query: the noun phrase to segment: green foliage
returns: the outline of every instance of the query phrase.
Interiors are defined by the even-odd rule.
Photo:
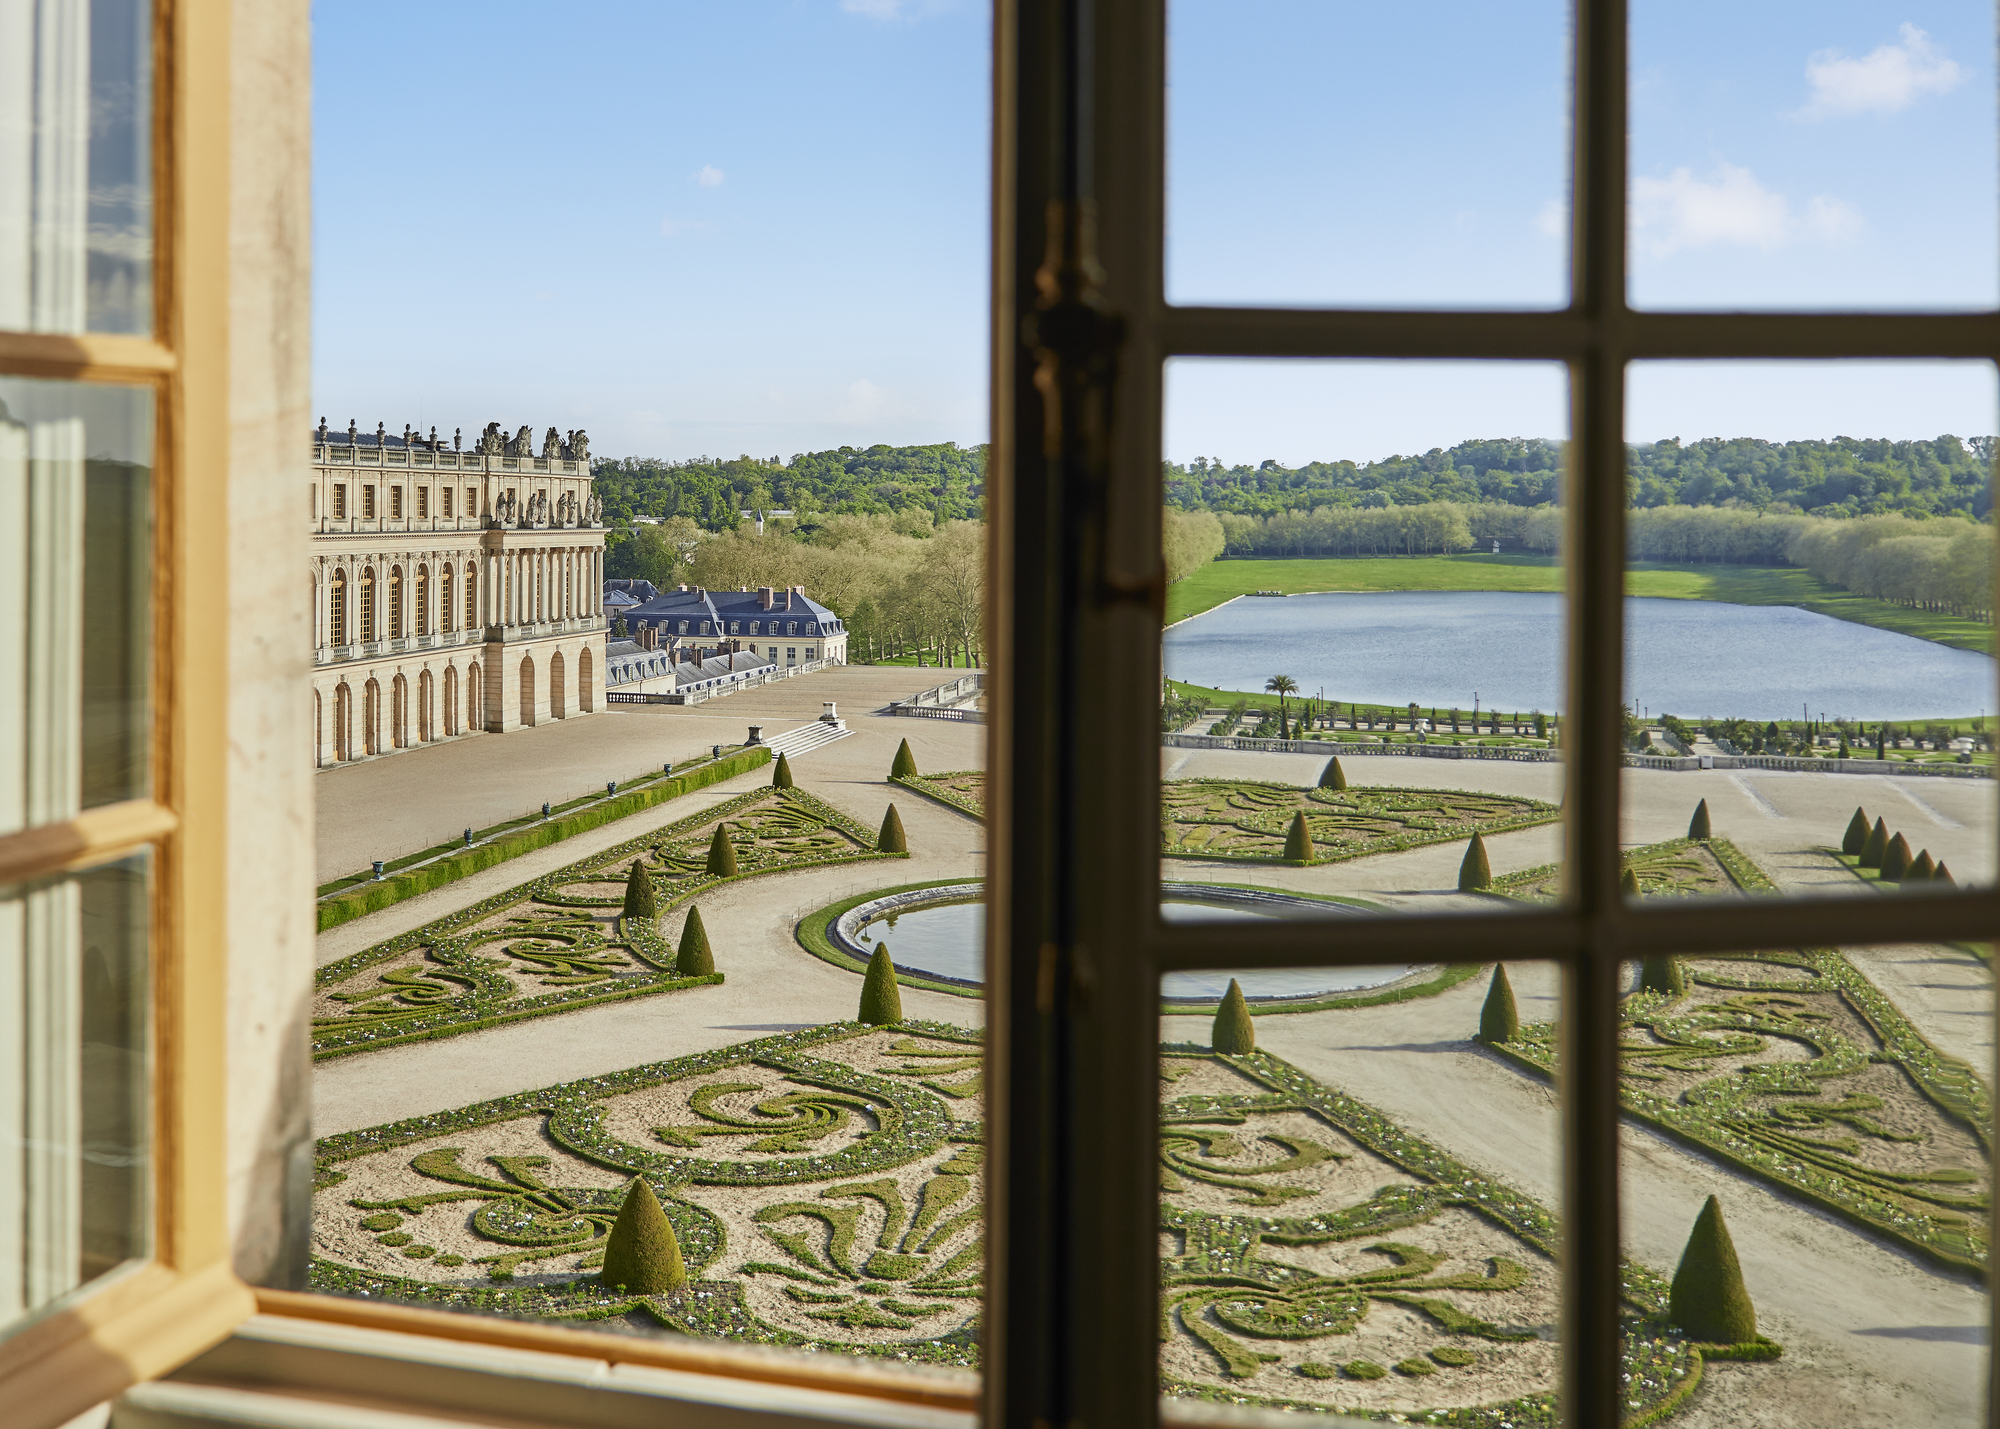
[[[902,1022],[903,1015],[896,973],[886,942],[878,945],[870,960],[863,984],[857,1020],[866,1025],[888,1025]]]
[[[1705,841],[1712,837],[1712,828],[1709,810],[1705,798],[1699,801],[1691,819],[1687,836],[1691,840]]]
[[[1861,868],[1881,869],[1889,844],[1889,836],[1884,819],[1878,817],[1861,851],[1858,862]]]
[[[1369,1381],[1384,1378],[1388,1372],[1386,1368],[1375,1362],[1362,1359],[1356,1359],[1344,1363],[1341,1368],[1347,1377],[1357,1380]]]
[[[1935,880],[1937,867],[1927,849],[1921,851],[1905,873],[1902,881],[1906,883],[1917,882],[1929,882]]]
[[[794,788],[795,784],[792,772],[786,754],[781,751],[776,761],[771,786],[778,788]]]
[[[635,858],[631,865],[620,916],[632,919],[653,919],[659,913],[651,879],[645,867],[645,858]]]
[[[1299,864],[1310,864],[1314,858],[1314,848],[1309,828],[1302,810],[1295,813],[1288,830],[1284,856],[1286,861]]]
[[[908,853],[908,847],[906,834],[895,805],[891,803],[887,808],[877,838],[877,851],[884,853]]]
[[[1686,979],[1678,958],[1664,955],[1647,956],[1642,962],[1640,986],[1642,990],[1677,997],[1684,995],[1686,990]]]
[[[734,849],[728,837],[726,824],[718,824],[714,830],[706,860],[705,871],[710,876],[721,878],[735,877],[739,871]]]
[[[677,952],[676,971],[681,976],[705,976],[715,973],[713,954],[698,907],[690,904]]]
[[[1841,850],[1844,855],[1860,855],[1868,841],[1870,826],[1863,808],[1858,805],[1843,836]]]
[[[1481,1014],[1479,1040],[1489,1046],[1513,1041],[1521,1028],[1515,1000],[1504,964],[1496,963]]]
[[[1458,889],[1462,892],[1480,891],[1490,888],[1493,880],[1490,862],[1482,834],[1474,832],[1461,863],[1458,878]]]
[[[1253,1020],[1237,979],[1232,978],[1227,991],[1217,1009],[1212,1023],[1211,1046],[1218,1053],[1241,1055],[1255,1051],[1255,1032]]]
[[[920,772],[907,738],[903,738],[893,759],[889,778],[894,779],[917,776]]]
[[[1950,873],[1948,865],[1941,861],[1937,865],[1933,881],[1948,885],[1955,885],[1955,880]]]
[[[1635,899],[1642,896],[1642,890],[1635,867],[1628,862],[1622,869],[1620,879],[1621,895]]]
[[[1697,1218],[1670,1287],[1670,1318],[1691,1338],[1704,1343],[1735,1345],[1757,1340],[1755,1314],[1717,1197],[1710,1195]]]
[[[1910,847],[1904,835],[1899,832],[1889,840],[1884,852],[1880,867],[1880,878],[1886,882],[1901,882],[1909,868],[1912,858]]]
[[[676,1235],[646,1179],[635,1176],[628,1188],[605,1247],[600,1279],[608,1287],[642,1295],[666,1294],[681,1289],[688,1279]]]
[[[791,509],[809,516],[835,513],[908,515],[912,529],[928,529],[933,520],[979,519],[983,512],[986,446],[939,445],[846,447],[796,455],[785,461],[744,456],[731,460],[703,457],[680,461],[630,457],[593,463],[594,490],[605,500],[607,525],[623,526],[634,513],[662,517],[684,516],[710,531],[735,528],[744,509]]]
[[[1316,787],[1333,790],[1344,790],[1349,786],[1337,756],[1329,758],[1322,770]]]
[[[1450,1367],[1463,1367],[1476,1363],[1478,1356],[1473,1352],[1456,1346],[1446,1345],[1435,1348],[1429,1352],[1431,1358],[1440,1364]]]

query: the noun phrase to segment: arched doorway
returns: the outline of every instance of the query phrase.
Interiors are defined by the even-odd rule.
[[[591,649],[586,645],[579,654],[578,673],[579,709],[584,713],[594,712],[594,663]]]
[[[443,729],[447,738],[459,734],[457,696],[458,677],[456,666],[447,666],[443,678]],[[450,573],[447,569],[446,576],[448,582]]]
[[[535,672],[532,657],[524,655],[519,668],[520,700],[519,723],[524,726],[532,726],[535,722]]]
[[[472,662],[467,666],[466,683],[466,722],[468,731],[484,731],[487,727],[483,695],[482,666],[477,662]]]
[[[565,718],[567,713],[565,695],[565,663],[562,653],[558,651],[551,656],[549,683],[549,705],[551,717],[558,719]]]
[[[407,747],[409,743],[409,687],[406,678],[400,673],[393,678],[391,690],[391,722],[390,737],[392,746],[398,748]]]
[[[363,695],[363,752],[367,755],[376,755],[382,752],[381,701],[381,691],[378,681],[371,677],[365,685]]]
[[[354,758],[352,738],[352,694],[350,686],[344,681],[335,689],[333,742],[336,761],[345,761]]]
[[[418,679],[417,698],[418,703],[417,714],[418,736],[420,742],[431,742],[437,738],[433,720],[434,686],[433,675],[429,669],[421,671]]]

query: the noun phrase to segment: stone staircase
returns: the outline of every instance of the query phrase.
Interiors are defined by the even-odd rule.
[[[771,750],[774,758],[781,752],[791,760],[796,760],[803,754],[850,736],[853,732],[842,722],[828,723],[821,720],[816,720],[770,737],[764,741]]]

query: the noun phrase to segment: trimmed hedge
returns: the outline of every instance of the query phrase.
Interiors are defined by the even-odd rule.
[[[675,967],[680,976],[707,976],[715,973],[712,950],[697,906],[690,904],[677,952]]]
[[[1692,1340],[1725,1345],[1754,1343],[1757,1338],[1755,1314],[1717,1197],[1710,1195],[1695,1222],[1670,1288],[1670,1316]]]
[[[684,1287],[688,1277],[674,1230],[644,1176],[633,1176],[606,1242],[600,1280],[609,1288],[644,1295],[671,1293]]]
[[[861,991],[857,1021],[870,1026],[893,1025],[903,1020],[897,974],[885,942],[877,946],[868,965]]]
[[[1858,855],[1863,851],[1871,828],[1864,809],[1858,805],[1842,838],[1841,852],[1848,855]]]
[[[611,798],[432,862],[321,900],[317,908],[317,931],[324,931],[468,877],[483,870],[760,767],[771,759],[768,747],[760,746],[733,753],[684,773]]]
[[[1255,1030],[1247,1004],[1237,979],[1232,978],[1212,1021],[1211,1046],[1218,1053],[1241,1055],[1255,1051]]]
[[[1489,856],[1481,834],[1475,831],[1469,843],[1459,871],[1458,888],[1461,892],[1483,891],[1490,888],[1493,882]]]
[[[1692,816],[1687,836],[1690,840],[1705,841],[1712,837],[1712,825],[1709,811],[1705,798],[1702,798]]]
[[[1300,864],[1310,864],[1315,858],[1314,846],[1303,810],[1295,813],[1287,834],[1285,853],[1285,861]]]
[[[1503,964],[1496,963],[1489,986],[1489,992],[1482,1008],[1479,1036],[1481,1042],[1492,1045],[1513,1041],[1519,1033],[1520,1025],[1516,1003]]]
[[[887,807],[878,835],[876,848],[878,852],[901,854],[908,852],[907,838],[896,807],[893,803]]]

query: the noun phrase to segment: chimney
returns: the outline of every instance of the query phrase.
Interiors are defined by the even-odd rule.
[[[773,609],[774,601],[774,588],[770,586],[761,586],[759,590],[759,601],[761,609],[768,610]]]
[[[689,587],[686,583],[682,583],[677,586],[677,590],[684,593],[688,591]]]

